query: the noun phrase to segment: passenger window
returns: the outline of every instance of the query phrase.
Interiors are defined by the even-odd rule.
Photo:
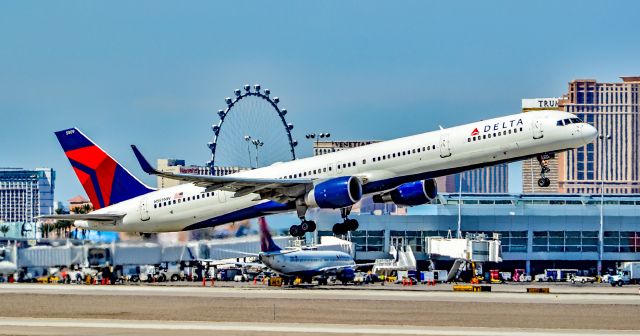
[[[471,138],[468,138],[468,142],[471,142]]]
[[[481,137],[484,139],[488,138],[486,136],[486,134]]]
[[[323,167],[323,172],[326,172],[327,170],[326,166],[324,169]]]
[[[519,130],[522,132],[523,130],[523,128],[521,126]]]
[[[491,134],[488,134],[488,138],[491,138]]]
[[[514,129],[513,132],[516,133],[517,133],[517,129]]]
[[[313,170],[313,174],[316,174],[318,172],[315,170]]]
[[[363,159],[362,163],[365,164],[366,164],[366,159]]]
[[[176,204],[176,200],[173,200],[173,204],[175,205]]]

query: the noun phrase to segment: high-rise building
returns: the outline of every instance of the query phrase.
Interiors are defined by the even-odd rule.
[[[440,189],[442,192],[457,193],[460,189],[462,193],[508,193],[508,164],[497,164],[499,165],[490,166],[467,171],[460,173],[447,176],[445,180],[445,187]],[[460,186],[460,181],[463,184]]]
[[[0,168],[0,220],[6,223],[34,223],[37,216],[53,214],[54,209],[55,172],[50,168],[23,169],[19,168]]]
[[[157,159],[157,169],[162,172],[167,172],[181,174],[209,175],[222,176],[249,169],[242,167],[220,167],[216,166],[213,171],[207,166],[186,165],[185,160],[177,159]],[[181,181],[166,178],[159,176],[157,178],[157,187],[161,189],[174,186],[185,183]]]
[[[545,174],[550,180],[551,184],[547,187],[539,187],[537,182],[540,177],[541,166],[536,158],[531,158],[523,161],[522,166],[522,183],[523,193],[557,193],[559,190],[558,184],[559,182],[560,170],[564,168],[565,153],[557,153],[555,158],[548,159],[548,166],[551,171]],[[551,98],[542,98],[522,99],[522,112],[530,112],[555,110],[562,111],[563,109],[559,105],[560,98],[553,97]],[[561,166],[560,162],[564,163]]]
[[[316,156],[333,152],[340,151],[346,149],[359,147],[379,142],[378,140],[354,140],[352,141],[318,141],[314,142],[313,146],[314,152],[314,156]]]
[[[596,127],[600,136],[593,143],[567,152],[564,169],[561,173],[558,188],[561,192],[574,193],[599,193],[603,184],[605,193],[612,194],[640,193],[640,121],[639,114],[640,104],[639,100],[640,76],[632,77],[621,77],[622,82],[612,83],[600,83],[593,79],[577,79],[569,82],[568,92],[559,103],[564,111],[576,114],[580,118]]]

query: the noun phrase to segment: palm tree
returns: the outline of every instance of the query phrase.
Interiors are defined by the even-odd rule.
[[[54,228],[56,231],[56,233],[59,238],[62,230],[65,230],[65,234],[66,232],[68,227],[72,226],[72,222],[68,220],[57,220],[53,226],[54,227],[49,227],[49,224],[47,230],[51,232]],[[59,208],[55,210],[56,215],[57,214],[63,214],[64,212],[63,208]],[[47,233],[47,238],[48,236],[48,231]]]
[[[6,238],[6,235],[10,229],[8,225],[2,224],[4,225],[0,226],[0,232],[2,232],[4,238],[5,236]]]

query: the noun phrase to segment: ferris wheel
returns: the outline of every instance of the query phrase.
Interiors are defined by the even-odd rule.
[[[293,139],[291,132],[294,126],[285,119],[288,110],[279,107],[280,101],[278,97],[272,97],[269,88],[261,91],[261,87],[258,83],[252,87],[246,83],[243,90],[237,88],[234,92],[234,97],[225,97],[226,108],[218,111],[219,121],[211,127],[214,134],[213,141],[207,144],[211,152],[211,160],[206,164],[212,169],[222,166],[227,167],[255,168],[262,167],[278,162],[296,160],[295,148],[299,143]]]

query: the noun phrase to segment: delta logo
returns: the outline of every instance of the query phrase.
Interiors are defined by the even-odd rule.
[[[479,134],[478,128],[475,128],[471,133],[472,136],[475,136]]]

